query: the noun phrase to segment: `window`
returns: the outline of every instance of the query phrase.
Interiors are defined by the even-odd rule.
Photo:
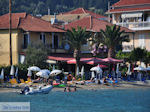
[[[28,46],[29,42],[29,33],[25,33],[24,36],[23,43],[23,47],[25,50]]]
[[[43,41],[41,42],[45,44],[46,40],[45,38],[45,34],[43,33],[40,34],[40,40]]]
[[[59,42],[58,40],[58,36],[56,35],[54,35],[54,47],[55,49],[59,47],[58,45],[59,45],[58,41]]]
[[[139,47],[144,48],[145,48],[145,35],[143,34],[139,34]]]

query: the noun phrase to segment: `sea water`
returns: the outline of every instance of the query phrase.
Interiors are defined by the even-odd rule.
[[[122,90],[80,90],[76,92],[66,92],[56,91],[52,91],[48,94],[26,95],[21,95],[17,93],[0,93],[0,102],[30,102],[30,104],[31,112],[150,112],[150,89],[124,89]]]

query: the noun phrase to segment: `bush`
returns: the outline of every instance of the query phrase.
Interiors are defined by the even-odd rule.
[[[26,54],[26,64],[31,65],[29,66],[34,66],[34,65],[39,67],[42,68],[48,68],[48,64],[46,62],[48,55],[48,51],[46,47],[42,44],[37,44],[39,45],[33,44],[35,45],[31,44],[32,45],[28,46]]]

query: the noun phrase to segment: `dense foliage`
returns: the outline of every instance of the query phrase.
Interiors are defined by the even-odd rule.
[[[38,14],[42,14],[43,15],[47,14],[48,10],[49,7],[50,9],[51,14],[63,12],[69,11],[76,8],[81,7],[88,9],[90,9],[95,12],[99,13],[103,13],[107,10],[108,4],[108,0],[12,0],[12,12],[26,12],[34,15]],[[9,0],[1,0],[0,3],[0,15],[7,13],[8,13],[8,9],[9,5],[8,6]],[[109,0],[111,3],[112,4],[120,0]]]
[[[130,57],[130,59],[133,61],[139,61],[144,62],[146,60],[147,54],[147,50],[146,49],[136,48],[131,52]]]
[[[26,64],[31,65],[29,66],[34,66],[34,65],[39,67],[42,68],[46,68],[48,66],[46,62],[48,56],[48,52],[49,52],[47,48],[42,44],[36,45],[31,44],[27,49],[26,54]]]
[[[138,47],[139,48],[136,48],[130,52],[128,53],[127,53],[120,51],[116,54],[116,58],[123,59],[126,61],[131,62],[135,62],[138,61],[143,62],[147,63],[145,64],[150,63],[150,51],[149,53],[146,49],[142,49]]]

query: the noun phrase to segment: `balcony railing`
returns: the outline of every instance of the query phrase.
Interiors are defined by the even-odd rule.
[[[121,26],[126,27],[132,30],[150,30],[150,22],[148,21],[145,21],[141,22],[125,22],[127,23],[123,22],[121,23],[117,23],[115,24]]]
[[[123,45],[123,52],[129,52],[133,50],[134,48],[134,46],[132,45]]]

